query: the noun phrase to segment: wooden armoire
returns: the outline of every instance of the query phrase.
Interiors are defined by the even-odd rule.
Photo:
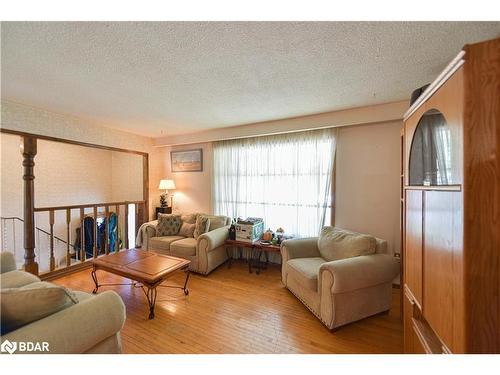
[[[465,46],[459,54],[411,106],[405,115],[402,137],[402,232],[404,268],[403,279],[404,353],[500,353],[500,347],[500,81],[500,38],[489,41]]]

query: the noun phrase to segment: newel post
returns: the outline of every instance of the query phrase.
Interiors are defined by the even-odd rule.
[[[25,261],[24,266],[25,271],[38,275],[38,265],[35,259],[35,231],[34,208],[34,158],[37,152],[37,139],[29,136],[23,136],[21,146],[21,151],[23,158],[22,164],[24,168],[23,181],[24,179],[24,243],[25,253],[24,257]]]

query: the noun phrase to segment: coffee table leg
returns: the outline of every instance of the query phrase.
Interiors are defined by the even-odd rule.
[[[156,287],[151,288],[147,286],[147,292],[145,292],[148,301],[149,309],[149,319],[154,319],[155,315],[154,316],[154,311],[157,294],[157,290]]]
[[[91,292],[94,294],[96,294],[98,290],[99,286],[96,273],[96,269],[94,266],[93,269],[91,273],[92,278],[95,284],[95,287],[93,291]]]
[[[189,290],[187,288],[187,284],[189,279],[190,273],[190,272],[189,268],[187,268],[183,271],[186,273],[186,277],[183,289],[184,293],[186,296],[189,295]]]

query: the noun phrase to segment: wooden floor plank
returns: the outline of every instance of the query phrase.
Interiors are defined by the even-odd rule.
[[[127,310],[127,319],[121,334],[124,352],[131,353],[402,353],[402,326],[399,314],[399,289],[393,289],[393,305],[389,314],[374,316],[346,326],[332,333],[283,286],[280,279],[281,275],[279,266],[271,265],[259,275],[248,273],[247,265],[241,261],[235,262],[230,270],[224,264],[208,276],[192,274],[188,286],[191,293],[186,297],[179,289],[159,288],[154,320],[147,319],[148,311],[146,299],[141,289],[133,286],[122,286],[104,287],[100,290],[112,289],[121,295]],[[89,292],[94,288],[89,269],[55,280],[55,282],[73,289]],[[98,270],[98,277],[101,283],[121,283],[129,280]],[[182,285],[185,276],[180,271],[169,280],[169,284]]]

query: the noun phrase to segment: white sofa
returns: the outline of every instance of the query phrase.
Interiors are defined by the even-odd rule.
[[[167,255],[170,255],[190,260],[190,270],[194,272],[206,275],[212,271],[227,260],[227,254],[225,250],[224,243],[228,237],[228,232],[231,219],[225,216],[218,216],[208,215],[201,213],[187,214],[181,215],[181,220],[191,224],[195,223],[197,215],[207,216],[211,221],[210,227],[208,232],[200,235],[197,239],[193,238],[187,238],[179,235],[158,237],[156,231],[157,220],[146,223],[141,226],[136,245],[144,250],[148,250]],[[216,220],[218,224],[214,226]]]
[[[400,273],[399,260],[388,253],[386,241],[374,237],[374,252],[368,255],[354,256],[349,258],[330,261],[325,260],[318,247],[318,237],[284,241],[281,249],[282,257],[282,283],[312,312],[331,330],[341,326],[390,309],[392,300],[392,281]],[[361,234],[336,228],[347,236],[362,236]]]

